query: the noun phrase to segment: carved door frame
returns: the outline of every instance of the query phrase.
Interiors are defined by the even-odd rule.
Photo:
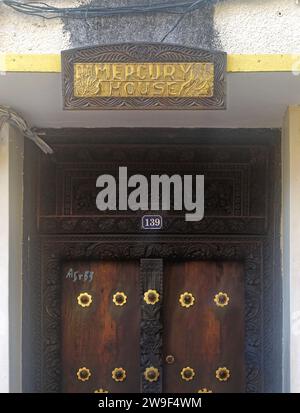
[[[100,235],[40,234],[36,222],[38,208],[36,187],[33,183],[37,179],[36,169],[39,155],[29,142],[27,145],[27,157],[25,161],[25,196],[24,213],[26,218],[24,229],[24,294],[23,327],[23,392],[61,392],[60,323],[60,290],[61,264],[63,260],[137,260],[145,258],[161,258],[165,260],[235,260],[244,262],[246,294],[245,298],[246,338],[245,349],[246,371],[246,392],[281,392],[281,286],[279,244],[280,185],[276,185],[280,180],[280,139],[271,131],[259,131],[259,138],[272,146],[272,178],[269,183],[274,186],[269,204],[273,212],[270,216],[271,229],[266,235],[242,235],[233,234],[213,235],[213,228],[210,234],[176,234],[148,235],[145,241],[145,234],[111,235]],[[242,138],[235,131],[237,141],[253,136],[254,131],[246,131]],[[208,135],[214,134],[218,141],[221,130],[214,132],[208,129]],[[48,135],[57,139],[55,133],[50,131]],[[199,129],[192,133],[197,137]],[[160,331],[156,340],[161,340]],[[130,129],[127,136],[133,133]]]

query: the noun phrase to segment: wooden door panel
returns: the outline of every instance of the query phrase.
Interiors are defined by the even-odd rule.
[[[140,307],[139,290],[139,262],[100,262],[68,262],[63,265],[62,301],[62,348],[63,392],[93,392],[97,389],[103,388],[111,393],[117,392],[122,393],[139,392],[139,367],[140,363],[139,346]],[[121,367],[126,370],[126,379],[122,382],[117,382],[112,379],[112,370]],[[82,307],[78,304],[77,297],[82,293],[87,293],[92,296],[92,304],[87,307]],[[116,306],[113,302],[113,295],[117,292],[124,292],[127,297],[127,303],[122,306]],[[77,371],[84,366],[90,370],[91,376],[87,381],[80,381],[77,377]],[[91,282],[89,275],[86,271],[93,272],[93,277]],[[70,277],[77,270],[76,276]]]
[[[199,389],[206,388],[215,392],[245,392],[244,331],[244,289],[243,268],[241,264],[236,262],[192,262],[164,263],[164,334],[164,361],[167,355],[173,355],[175,359],[173,364],[164,363],[164,392],[170,393],[177,392],[186,393],[195,392]],[[180,295],[185,292],[191,292],[195,299],[194,304],[187,308],[181,306],[179,302]],[[214,296],[220,292],[225,292],[229,298],[229,304],[223,307],[218,307],[214,301]],[[219,381],[216,377],[216,370],[220,367],[226,367],[230,372],[230,378],[226,381]],[[181,370],[186,367],[194,368],[195,374],[193,379],[185,382],[181,377]]]

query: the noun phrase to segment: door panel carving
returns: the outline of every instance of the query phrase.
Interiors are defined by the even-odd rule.
[[[96,262],[78,262],[74,261],[64,263],[62,274],[63,278],[62,289],[62,359],[63,379],[62,390],[66,392],[87,393],[102,389],[112,392],[124,393],[139,392],[140,341],[139,335],[141,316],[139,291],[139,261],[119,262],[104,261]],[[91,303],[85,306],[78,305],[78,297],[84,294],[91,296]],[[126,303],[122,305],[115,305],[119,303],[118,295],[121,291],[127,298]],[[79,370],[83,368],[88,369],[89,373],[81,379]],[[125,371],[125,377],[123,377],[121,368]]]
[[[270,172],[269,155],[268,149],[263,145],[241,145],[237,146],[176,144],[134,145],[90,144],[70,145],[54,143],[55,163],[45,156],[41,156],[40,173],[41,177],[39,227],[42,234],[60,234],[127,233],[144,233],[140,224],[140,220],[145,211],[98,211],[95,200],[98,192],[95,182],[100,174],[110,174],[117,177],[118,166],[128,166],[128,176],[141,173],[150,179],[150,174],[205,174],[205,218],[198,222],[186,222],[183,218],[183,213],[176,211],[163,211],[164,221],[163,233],[178,234],[182,233],[207,234],[262,234],[266,233],[268,221],[267,201],[267,180]],[[50,186],[56,190],[49,191]]]
[[[209,262],[190,261],[186,262],[165,263],[164,294],[164,352],[165,358],[171,354],[175,360],[170,364],[166,361],[164,368],[164,391],[171,393],[182,392],[193,393],[203,388],[220,393],[245,392],[245,339],[244,302],[245,288],[242,264],[232,262]],[[226,292],[230,298],[227,305],[219,308],[214,301],[215,295],[221,292]],[[216,371],[225,365],[230,372],[230,379],[223,381],[216,379]],[[188,367],[193,369],[192,375],[186,379],[182,371]],[[184,303],[184,298],[189,299],[189,294],[193,297],[188,303]]]
[[[142,310],[141,333],[141,363],[140,367],[141,375],[141,392],[146,393],[161,393],[163,389],[162,384],[163,380],[162,361],[162,353],[163,327],[162,322],[163,294],[163,259],[141,259],[140,273],[141,285],[141,304]]]
[[[242,265],[232,262],[210,262],[204,261],[166,262],[164,271],[162,259],[141,259],[140,268],[137,261],[66,262],[63,267],[62,306],[62,391],[84,393],[106,391],[110,393],[136,392],[151,393],[194,393],[203,388],[213,392],[245,392],[244,293],[244,281]],[[219,301],[214,299],[219,295]]]
[[[244,280],[244,329],[245,381],[243,387],[246,392],[277,392],[281,390],[281,307],[279,230],[280,200],[280,130],[153,129],[74,129],[46,130],[44,137],[55,150],[54,156],[47,157],[34,150],[30,143],[26,142],[24,204],[26,219],[24,230],[24,378],[24,392],[60,392],[66,390],[62,369],[62,355],[68,351],[63,341],[63,331],[69,334],[66,339],[72,343],[72,331],[63,325],[63,294],[67,294],[65,276],[70,264],[82,264],[81,271],[104,262],[123,266],[135,262],[137,272],[133,271],[137,283],[139,316],[143,299],[139,277],[141,259],[163,259],[166,266],[182,262],[200,263],[204,261],[235,263],[237,272],[242,271]],[[115,172],[120,165],[127,165],[129,174],[141,173],[147,176],[152,173],[205,174],[205,218],[199,222],[185,222],[181,213],[163,212],[164,227],[158,232],[149,234],[141,229],[141,214],[129,211],[102,213],[95,208],[95,181],[98,174]],[[120,386],[140,389],[140,360],[139,355],[134,361],[138,374],[131,384],[129,374],[123,382],[112,381],[111,387],[106,389],[106,383],[92,382],[95,375],[87,360],[70,364],[68,374],[75,381],[72,385],[90,390],[119,391]],[[76,312],[92,310],[98,293],[91,287],[79,288],[75,282],[70,288],[74,295]],[[207,383],[195,383],[199,375],[197,365],[182,364],[178,377],[189,390],[191,382],[197,384],[194,390],[212,390]],[[223,286],[216,287],[213,296],[221,305],[213,307],[216,313],[224,314],[230,310],[235,296]],[[229,366],[224,362],[216,367],[219,377],[216,386],[229,386],[234,383],[236,367]],[[122,305],[111,303],[113,311],[129,309],[132,303],[123,283],[116,291],[126,294],[126,303]],[[174,367],[177,355],[163,352],[163,367]],[[83,307],[79,305],[76,297],[85,292],[92,297],[92,305]],[[188,367],[194,369],[195,375],[191,381],[181,379],[181,370]],[[76,379],[78,370],[84,367],[91,370],[91,376],[85,381]],[[196,310],[197,296],[187,285],[186,292],[191,292],[195,300],[194,304],[181,310],[188,312]],[[135,331],[135,347],[138,355],[141,347],[140,334]],[[76,358],[75,347],[69,344],[69,355]],[[226,306],[226,296],[214,297],[222,292],[228,295],[229,302]],[[135,311],[131,318],[141,324]],[[83,304],[87,304],[90,298],[84,297]],[[132,367],[115,365],[127,370]],[[118,266],[121,279],[124,273]],[[158,290],[156,286],[147,289]],[[93,337],[97,332],[89,332]]]

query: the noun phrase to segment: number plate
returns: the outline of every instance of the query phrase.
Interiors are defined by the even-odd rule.
[[[161,229],[163,225],[163,220],[161,216],[159,215],[144,215],[142,218],[142,229],[149,230],[154,230]]]

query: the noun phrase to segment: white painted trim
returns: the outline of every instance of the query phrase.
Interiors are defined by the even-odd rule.
[[[283,374],[284,391],[296,393],[300,393],[300,107],[290,106],[286,114],[283,133],[282,157],[283,169],[283,200],[282,209],[283,213],[282,222],[282,241],[283,263],[283,363]]]

